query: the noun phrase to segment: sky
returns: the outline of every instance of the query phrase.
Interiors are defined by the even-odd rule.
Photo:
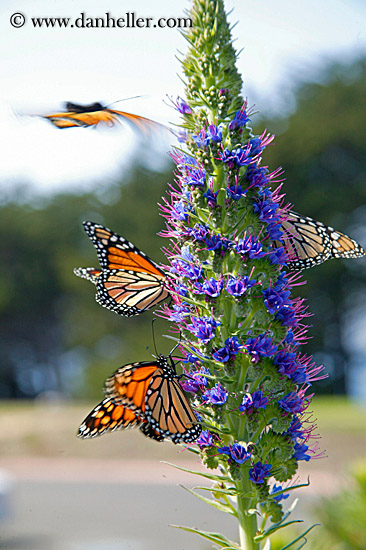
[[[0,147],[3,155],[0,164],[0,190],[9,189],[20,183],[28,183],[39,192],[47,194],[64,189],[77,191],[119,178],[122,170],[128,167],[134,154],[144,155],[148,144],[139,142],[130,127],[58,130],[37,115],[58,112],[64,101],[87,103],[98,101],[108,104],[133,96],[142,97],[116,104],[116,108],[143,115],[163,123],[178,122],[176,114],[169,104],[168,98],[183,94],[183,86],[177,75],[180,69],[176,52],[186,52],[186,42],[175,28],[110,29],[92,28],[32,28],[31,17],[79,17],[83,11],[87,17],[102,17],[108,11],[115,19],[133,11],[140,17],[182,17],[191,4],[187,1],[155,0],[136,0],[132,3],[125,0],[104,0],[103,4],[98,0],[11,0],[2,0],[0,7],[1,54],[0,59],[2,82],[0,89]],[[234,9],[229,18],[231,23],[237,23],[233,30],[236,49],[244,48],[237,65],[244,78],[244,94],[259,110],[276,112],[292,106],[287,92],[294,80],[310,77],[320,70],[327,60],[350,61],[366,52],[366,1],[360,0],[227,0],[227,10]],[[163,163],[172,138],[163,132],[157,142],[154,154],[149,154],[150,161],[155,158],[157,167]],[[26,17],[26,24],[20,28],[11,27],[10,18],[16,11]]]

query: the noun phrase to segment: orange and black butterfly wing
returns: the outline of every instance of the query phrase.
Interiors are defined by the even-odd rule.
[[[92,281],[97,285],[97,294],[96,299],[99,304],[119,314],[129,316],[136,315],[156,305],[168,296],[168,292],[164,285],[165,275],[155,262],[131,243],[116,233],[101,225],[90,222],[84,222],[84,228],[96,248],[98,257],[103,273]],[[78,270],[77,275],[87,277],[88,273]]]
[[[131,410],[119,404],[114,403],[110,398],[105,399],[94,408],[84,420],[80,426],[78,431],[77,436],[81,438],[91,438],[119,429],[126,429],[136,427],[141,425],[144,420]]]
[[[104,123],[109,126],[114,126],[122,118],[133,124],[140,130],[144,131],[149,127],[162,125],[147,118],[137,115],[125,112],[110,109],[97,102],[87,105],[85,105],[69,102],[65,103],[66,111],[43,116],[60,129],[75,127],[86,127],[95,126],[100,123]]]
[[[288,268],[301,270],[322,263],[328,259],[341,257],[346,258],[354,258],[363,256],[365,252],[359,244],[348,236],[336,231],[331,227],[329,227],[324,224],[309,217],[304,217],[294,212],[289,212],[288,219],[282,223],[282,229],[284,233],[283,239],[285,244],[285,248],[290,258],[290,262],[286,263]],[[278,242],[276,246],[282,246]]]
[[[84,268],[78,267],[80,268],[74,268],[73,273],[77,276],[88,280],[94,284],[96,285],[100,276],[103,272],[99,269],[92,268]]]
[[[169,438],[174,443],[186,443],[194,441],[200,434],[202,429],[179,383],[178,378],[174,372],[169,369],[162,368],[153,375],[146,398],[145,416],[146,420],[153,428],[165,438]]]
[[[365,256],[365,251],[359,243],[352,239],[348,236],[340,232],[335,230],[331,227],[327,227],[330,236],[332,249],[331,250],[331,258],[356,258]]]
[[[105,387],[107,396],[115,402],[129,408],[143,417],[150,426],[143,429],[145,435],[156,432],[156,437],[169,438],[175,443],[188,442],[194,441],[201,432],[201,427],[180,385],[179,380],[175,372],[168,364],[166,357],[160,355],[157,361],[131,364],[126,365],[117,370],[112,376],[107,379]]]
[[[164,440],[164,436],[159,433],[158,431],[154,430],[152,426],[147,422],[146,421],[140,426],[140,430],[145,436],[150,438],[156,441],[160,442]]]
[[[101,305],[119,314],[127,316],[137,315],[157,305],[158,303],[167,298],[168,292],[162,283],[162,279],[153,274],[142,272],[136,272],[121,270],[104,270],[102,274],[96,281],[97,290],[96,301]]]
[[[108,398],[111,399],[116,403],[127,407],[139,414],[144,415],[145,409],[145,402],[150,383],[154,374],[159,368],[159,363],[154,361],[148,361],[124,365],[121,367],[105,380],[105,392]]]

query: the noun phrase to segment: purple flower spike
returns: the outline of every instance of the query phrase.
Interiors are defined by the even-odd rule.
[[[221,324],[212,318],[205,316],[201,318],[191,317],[192,323],[191,325],[187,325],[187,329],[199,339],[200,339],[202,343],[207,343],[214,338],[215,334],[215,329]]]
[[[226,402],[228,397],[228,393],[226,389],[218,381],[214,387],[206,391],[202,396],[202,401],[205,403],[209,403],[215,405],[222,405]]]
[[[249,471],[249,479],[254,483],[259,484],[263,484],[265,479],[266,478],[270,476],[271,468],[272,470],[272,465],[268,464],[263,464],[260,462],[256,462],[253,466]]]

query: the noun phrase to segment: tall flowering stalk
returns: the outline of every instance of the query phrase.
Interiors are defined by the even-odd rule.
[[[249,550],[269,547],[269,536],[289,523],[282,506],[290,491],[298,487],[290,482],[297,470],[300,459],[307,461],[317,456],[313,424],[308,409],[312,395],[309,390],[313,381],[323,377],[311,358],[299,350],[307,340],[304,319],[309,315],[303,299],[290,297],[292,287],[301,283],[298,275],[285,269],[289,258],[284,245],[281,224],[287,217],[288,206],[284,205],[279,170],[271,172],[261,164],[261,154],[274,138],[266,133],[254,137],[248,124],[252,114],[241,97],[242,81],[235,65],[237,54],[234,50],[222,0],[193,0],[192,14],[193,26],[185,36],[189,44],[188,53],[182,64],[186,80],[186,98],[177,100],[174,105],[182,115],[181,131],[177,134],[182,145],[171,154],[176,164],[176,181],[162,207],[168,228],[162,233],[172,241],[167,248],[169,282],[172,301],[161,313],[175,324],[177,332],[181,334],[186,376],[182,385],[191,395],[204,428],[192,451],[199,453],[204,465],[211,471],[203,475],[214,482],[210,499],[196,493],[200,498],[238,519],[241,544],[230,541],[222,535],[190,529],[222,547]]]

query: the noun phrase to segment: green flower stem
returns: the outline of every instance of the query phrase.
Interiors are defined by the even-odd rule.
[[[242,494],[238,496],[237,500],[239,525],[240,545],[241,550],[259,550],[259,544],[253,542],[257,532],[257,517],[255,513],[251,514],[249,512],[251,505],[251,501],[245,495],[252,491],[249,480],[247,475],[242,475],[241,479],[236,484],[237,490]]]

